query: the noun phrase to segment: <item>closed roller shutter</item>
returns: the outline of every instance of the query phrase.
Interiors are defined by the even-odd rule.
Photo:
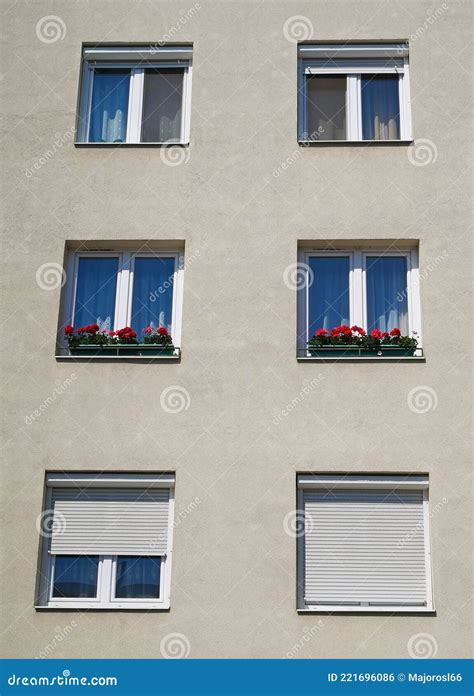
[[[423,502],[423,492],[419,490],[322,490],[304,490],[305,530],[305,601],[309,604],[378,605],[425,605],[427,596],[426,579]]]
[[[165,555],[167,548],[170,489],[147,490],[143,489],[103,489],[53,488],[52,501],[54,513],[51,538],[51,554],[136,555]]]

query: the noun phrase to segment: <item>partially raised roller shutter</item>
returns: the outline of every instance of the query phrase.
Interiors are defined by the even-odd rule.
[[[116,488],[70,488],[53,488],[52,504],[54,512],[51,540],[51,553],[56,554],[134,555],[164,555],[167,549],[170,490],[166,489],[147,490],[138,488],[130,489]]]

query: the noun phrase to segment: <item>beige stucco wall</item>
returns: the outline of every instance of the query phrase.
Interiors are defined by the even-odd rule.
[[[4,503],[3,650],[8,657],[35,657],[72,621],[74,629],[49,652],[51,657],[160,657],[160,640],[172,631],[186,635],[191,645],[190,657],[282,657],[300,643],[299,657],[408,657],[407,642],[416,633],[433,635],[440,657],[466,657],[469,651],[469,412],[467,322],[470,237],[467,174],[471,161],[467,129],[470,3],[449,0],[436,22],[426,22],[439,4],[412,0],[364,2],[201,0],[194,16],[174,33],[173,41],[194,42],[190,160],[185,165],[166,167],[155,148],[77,149],[70,139],[32,175],[27,174],[59,137],[74,127],[82,42],[155,42],[175,27],[192,2],[120,0],[4,1],[3,91],[5,160],[3,305],[6,319],[2,351],[6,441],[2,471]],[[296,543],[283,529],[283,519],[295,507],[296,471],[429,472],[432,507],[448,498],[431,520],[436,616],[302,616],[295,613]],[[175,529],[170,613],[37,612],[33,608],[39,536],[35,525],[42,506],[44,470],[101,470],[176,471],[177,515],[198,497],[201,503]],[[35,274],[42,264],[62,263],[66,240],[148,239],[185,239],[186,255],[200,254],[184,274],[183,358],[180,364],[58,363],[54,358],[60,291],[40,289]],[[295,355],[295,294],[282,282],[285,268],[296,261],[297,239],[419,239],[423,330],[426,364],[298,364]],[[427,25],[410,46],[413,131],[416,139],[428,139],[432,162],[421,167],[409,161],[407,146],[298,148],[296,140],[296,45],[285,38],[283,24],[296,14],[311,20],[314,39],[405,39]],[[176,414],[163,412],[159,397],[164,387],[183,386],[190,394],[190,408]],[[52,44],[39,41],[34,27],[47,14],[62,18],[66,36]],[[433,389],[438,403],[422,415],[409,410],[406,397],[416,386]],[[24,420],[74,373],[74,381],[32,425]],[[300,403],[276,425],[273,419],[296,397]],[[289,156],[294,161],[280,176],[273,173]]]

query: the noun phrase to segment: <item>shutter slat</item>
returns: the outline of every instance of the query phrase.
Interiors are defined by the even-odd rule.
[[[351,605],[382,604],[406,604],[423,605],[426,601],[426,585],[423,498],[423,491],[378,489],[368,490],[340,489],[326,490],[304,490],[303,496],[305,515],[304,560],[305,564],[305,601],[309,604],[347,604]]]
[[[53,506],[54,514],[51,541],[51,553],[56,554],[133,555],[164,555],[167,551],[169,507],[169,489],[101,489],[53,488]]]

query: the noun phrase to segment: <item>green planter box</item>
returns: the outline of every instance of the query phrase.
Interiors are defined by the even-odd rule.
[[[308,351],[312,357],[318,357],[334,358],[338,357],[412,357],[417,349],[408,349],[395,346],[381,346],[376,349],[361,348],[353,345],[345,346],[324,346],[316,348],[308,346]]]
[[[408,349],[395,346],[381,346],[381,351],[383,356],[404,357],[410,357],[414,355],[416,349]]]
[[[83,356],[92,355],[112,355],[112,356],[117,354],[117,347],[106,346],[82,345],[75,347],[70,347],[70,355],[79,355]]]
[[[83,345],[70,348],[70,354],[80,356],[142,356],[172,356],[175,350],[174,346],[162,346],[155,344],[121,344],[123,345],[107,346]]]
[[[308,346],[308,352],[315,357],[358,357],[363,352],[357,345],[348,345],[344,346],[332,346],[314,347]]]

